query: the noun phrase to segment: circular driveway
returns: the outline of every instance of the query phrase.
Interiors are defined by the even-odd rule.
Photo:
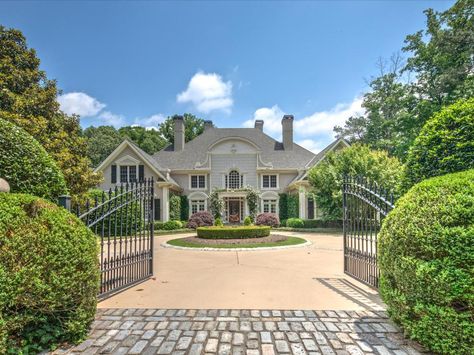
[[[155,308],[188,309],[204,308],[211,309],[291,309],[344,310],[380,310],[384,309],[376,291],[343,274],[343,237],[337,234],[278,232],[285,235],[300,236],[312,242],[310,245],[297,248],[268,250],[237,251],[219,251],[185,250],[161,247],[161,243],[170,239],[181,238],[187,234],[155,236],[154,277],[146,281],[99,303],[99,308]]]

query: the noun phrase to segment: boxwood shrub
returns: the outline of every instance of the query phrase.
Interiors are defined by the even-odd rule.
[[[445,354],[471,354],[474,347],[474,324],[473,320],[474,308],[474,170],[428,179],[414,186],[397,202],[396,206],[384,221],[379,237],[381,279],[380,290],[383,300],[387,303],[390,316],[404,328],[405,332],[434,352]]]
[[[11,123],[0,118],[0,176],[8,181],[11,188],[11,192],[26,193],[56,201],[59,196],[67,193],[66,183],[62,173],[54,161],[40,144],[40,143],[25,131]]]
[[[174,220],[169,220],[171,221],[164,222],[162,225],[162,229],[165,230],[172,230],[181,229],[183,226],[181,222],[182,221]]]
[[[236,227],[201,227],[197,228],[197,235],[199,238],[210,239],[243,239],[265,237],[270,235],[270,227],[266,226],[238,226]]]
[[[0,353],[36,353],[65,341],[76,342],[82,340],[87,334],[89,326],[94,318],[97,301],[96,297],[99,284],[98,248],[97,237],[77,218],[66,210],[45,200],[29,195],[0,193]]]
[[[474,97],[467,100],[461,100],[452,105],[446,107],[429,119],[414,142],[408,153],[404,182],[405,188],[409,187],[418,182],[427,178],[474,168]]]
[[[305,228],[342,228],[343,226],[343,221],[341,220],[334,220],[314,219],[305,219],[304,221],[303,219],[304,227]]]
[[[286,221],[286,225],[287,227],[296,228],[304,228],[304,222],[302,219],[298,218],[290,218]]]

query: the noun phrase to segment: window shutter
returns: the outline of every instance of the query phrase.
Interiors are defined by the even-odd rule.
[[[139,181],[143,181],[144,179],[144,165],[139,165]]]
[[[111,183],[115,184],[117,181],[117,166],[115,165],[111,165]]]

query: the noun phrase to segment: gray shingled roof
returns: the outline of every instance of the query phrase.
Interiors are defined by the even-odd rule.
[[[315,158],[315,154],[295,143],[293,145],[293,151],[288,151],[282,150],[282,144],[278,142],[258,129],[252,128],[210,128],[191,141],[186,143],[183,151],[176,152],[172,150],[172,146],[166,148],[154,154],[153,157],[160,166],[173,170],[190,169],[194,169],[197,162],[202,163],[206,160],[206,154],[210,145],[224,138],[231,137],[242,137],[252,142],[261,149],[261,160],[265,163],[271,163],[274,169],[302,169]]]

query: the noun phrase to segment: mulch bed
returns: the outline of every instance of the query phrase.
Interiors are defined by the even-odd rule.
[[[281,242],[287,240],[287,236],[271,234],[270,236],[257,238],[235,239],[209,239],[199,238],[195,236],[193,237],[182,238],[182,240],[194,244],[209,245],[236,244],[234,245],[243,244],[256,244],[276,242]]]

